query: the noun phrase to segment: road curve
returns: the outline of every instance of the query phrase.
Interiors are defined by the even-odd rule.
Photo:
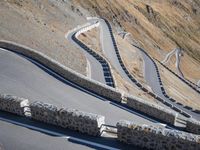
[[[53,149],[60,150],[66,149],[75,150],[80,150],[103,149],[107,150],[132,149],[133,147],[129,147],[128,145],[120,143],[114,138],[108,139],[100,137],[93,137],[83,134],[78,133],[78,132],[66,129],[64,130],[61,128],[54,126],[33,121],[34,120],[25,120],[24,118],[7,113],[1,112],[0,115],[0,128],[1,126],[0,135],[0,149],[3,150],[28,150],[26,149],[33,150],[49,150]],[[107,137],[106,133],[103,133],[103,137]],[[134,147],[135,150],[140,148]]]
[[[108,100],[93,94],[88,91],[84,90],[70,82],[63,79],[62,82],[58,75],[48,70],[41,65],[39,66],[28,60],[27,59],[7,50],[0,49],[0,68],[1,72],[0,77],[0,92],[14,95],[27,98],[31,101],[37,100],[53,104],[59,106],[70,108],[74,108],[80,110],[97,114],[101,114],[107,118],[106,122],[111,125],[115,125],[117,121],[121,119],[132,120],[132,121],[137,120],[138,123],[151,124],[155,124],[154,121],[148,119],[148,118],[138,115],[134,112],[127,109],[115,103],[108,101]],[[114,114],[111,112],[115,112]]]
[[[112,31],[109,28],[107,24],[104,19],[96,18],[90,18],[89,21],[94,21],[94,22],[98,21],[100,25],[100,33],[101,47],[104,54],[107,59],[112,65],[115,69],[121,76],[121,77],[134,86],[137,86],[132,81],[127,75],[120,64],[119,60],[118,59],[115,50],[115,46],[117,46],[113,44],[113,40],[111,34]]]
[[[200,120],[200,114],[198,114],[188,109],[184,108],[184,106],[180,105],[177,104],[176,101],[171,101],[169,96],[166,93],[163,86],[159,72],[157,67],[155,63],[151,57],[142,49],[138,47],[134,46],[139,49],[142,54],[144,60],[145,66],[145,74],[144,76],[147,83],[152,89],[154,93],[155,93],[160,97],[166,102],[172,106],[177,108],[190,115],[194,118],[198,120]]]
[[[109,85],[107,86],[115,87],[115,81],[114,81],[110,66],[108,62],[101,56],[94,51],[88,47],[83,43],[79,40],[77,39],[76,34],[80,31],[88,27],[90,27],[94,25],[96,25],[99,23],[92,21],[91,21],[87,23],[89,24],[87,25],[83,25],[82,27],[76,28],[72,31],[68,32],[67,36],[66,37],[68,40],[73,42],[82,49],[86,57],[87,61],[90,65],[91,78],[100,82]]]
[[[114,67],[119,73],[122,77],[130,83],[135,86],[137,85],[138,87],[143,88],[141,84],[136,80],[134,78],[133,76],[130,76],[130,74],[127,70],[125,66],[119,61],[122,61],[120,57],[114,37],[112,35],[112,30],[108,21],[98,18],[91,18],[90,17],[89,22],[97,22],[97,20],[100,24],[100,37],[102,49],[105,56]],[[153,92],[163,100],[165,105],[171,108],[174,108],[175,111],[177,111],[176,107],[177,108],[182,111],[181,113],[185,116],[189,117],[190,115],[194,118],[199,120],[200,118],[200,114],[198,114],[188,109],[187,109],[183,106],[176,104],[177,103],[171,100],[171,99],[166,93],[162,84],[158,70],[156,65],[149,55],[146,54],[144,50],[139,48],[140,47],[134,46],[141,50],[144,58],[145,66],[145,78],[149,86],[152,88]],[[171,56],[176,52],[176,55],[178,58],[180,51],[176,50],[174,50],[167,55],[165,61],[168,61]],[[176,65],[179,65],[179,62],[177,57],[177,59]]]
[[[75,44],[78,48],[82,49],[83,52],[86,58],[90,65],[91,71],[90,69],[91,74],[91,78],[102,83],[106,84],[106,82],[104,76],[103,69],[100,63],[91,55],[87,52],[75,42],[72,38],[74,34],[83,28],[89,25],[87,24],[86,25],[79,27],[74,30],[70,31],[72,32],[67,32],[69,33],[65,36],[70,43],[75,43]],[[91,24],[91,23],[89,24],[90,26]]]
[[[176,48],[167,54],[162,62],[163,64],[168,63],[168,62],[173,55],[177,56],[176,57],[176,61],[175,65],[178,72],[181,77],[184,78],[184,76],[180,68],[180,59],[181,49],[180,48]]]
[[[102,115],[106,117],[106,124],[115,125],[117,121],[125,119],[133,121],[137,123],[160,126],[159,122],[158,122],[143,115],[128,109],[116,103],[111,102],[108,100],[83,89],[80,87],[64,79],[55,73],[49,70],[40,64],[23,56],[14,53],[4,49],[0,49],[0,68],[1,72],[0,77],[0,93],[5,93],[21,97],[28,98],[32,102],[36,100],[53,104],[59,106],[70,108],[74,108],[80,110],[88,112]],[[0,124],[1,128],[0,133],[4,137],[0,136],[0,140],[4,146],[10,149],[15,149],[16,147],[16,141],[24,145],[18,144],[17,149],[27,149],[28,146],[31,149],[36,149],[34,148],[45,149],[51,146],[45,143],[45,141],[50,141],[56,145],[58,143],[60,150],[63,147],[69,147],[69,149],[77,148],[78,149],[90,149],[90,148],[78,144],[81,142],[76,140],[75,145],[69,142],[66,142],[59,138],[55,138],[48,134],[43,136],[42,134],[32,130],[28,129],[27,122],[18,118],[17,116],[11,117],[11,120],[15,119],[15,123],[5,123],[8,122],[1,119],[3,114],[1,111],[0,116]],[[24,121],[25,127],[19,127],[16,122],[20,123],[21,125]],[[118,146],[119,146],[116,141],[108,142],[111,147],[113,142]],[[30,139],[29,134],[35,139],[39,139],[42,141],[32,140]],[[6,119],[10,118],[8,113],[2,117]],[[33,142],[37,142],[39,145],[32,145]],[[88,137],[81,137],[87,141]],[[10,141],[13,143],[6,143],[6,141]],[[77,136],[77,133],[72,134]],[[97,140],[95,141],[101,141],[102,139]],[[43,127],[41,124],[39,128]],[[77,137],[80,137],[79,133]],[[27,138],[26,142],[24,140]],[[44,142],[45,144],[41,144]],[[101,142],[104,143],[105,141]]]
[[[177,48],[173,50],[166,55],[163,61],[161,61],[161,65],[162,65],[175,75],[180,79],[187,84],[192,88],[199,93],[200,93],[200,89],[199,91],[200,86],[200,84],[199,86],[197,81],[197,84],[196,84],[189,80],[185,78],[181,70],[180,65],[180,58],[181,50],[178,48]],[[179,75],[178,75],[167,67],[165,66],[166,62],[167,64],[168,62],[174,53],[175,53],[176,59],[176,64],[175,64],[177,69],[179,73]]]

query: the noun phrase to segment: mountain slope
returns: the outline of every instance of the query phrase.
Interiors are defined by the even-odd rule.
[[[131,38],[132,42],[137,44],[146,49],[151,56],[156,58],[162,61],[167,53],[177,47],[183,49],[184,53],[181,60],[181,69],[185,76],[194,82],[198,82],[200,75],[200,71],[199,67],[200,63],[200,20],[200,1],[196,0],[172,0],[160,1],[156,0],[152,1],[146,0],[142,1],[138,0],[127,0],[122,2],[121,0],[111,0],[107,1],[89,0],[86,1],[82,0],[74,0],[73,4],[84,8],[90,12],[94,16],[98,15],[102,17],[107,18],[116,27],[117,31],[123,30],[127,32],[131,33]],[[176,72],[173,62],[173,65],[168,66]]]

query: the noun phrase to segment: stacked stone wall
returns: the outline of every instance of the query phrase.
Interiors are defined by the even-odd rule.
[[[88,78],[83,75],[76,72],[69,68],[68,68],[54,60],[43,54],[37,51],[27,47],[8,41],[0,41],[0,47],[14,52],[19,53],[34,60],[35,60],[40,63],[59,74],[60,75],[66,79],[78,85],[95,93],[99,95],[110,99],[114,101],[119,102],[121,101],[121,93],[117,90],[113,88],[94,80]]]
[[[200,122],[194,119],[188,119],[186,122],[186,126],[185,130],[188,132],[189,132],[200,135]]]
[[[26,47],[21,45],[16,44],[12,42],[4,41],[0,41],[0,47],[12,51],[19,53],[36,61],[42,64],[60,75],[66,79],[78,85],[83,88],[88,90],[101,96],[109,99],[113,101],[120,102],[122,101],[122,92],[99,82],[88,78],[64,66],[56,61],[37,51]],[[127,99],[127,106],[134,109],[142,112],[148,115],[163,121],[169,124],[170,124],[174,125],[177,115],[177,113],[175,113],[157,105],[152,104],[145,101],[136,97],[130,96],[129,95],[124,97],[128,98]]]
[[[161,128],[153,126],[143,125],[139,125],[126,121],[121,121],[117,123],[117,132],[118,140],[125,143],[130,144],[141,147],[142,148],[160,150],[166,149],[169,150],[199,150],[200,148],[200,136],[180,131],[167,129],[165,128]]]
[[[25,114],[26,107],[30,106],[29,105],[29,101],[27,99],[21,98],[14,96],[2,94],[0,94],[0,110],[6,111],[8,112],[22,116],[26,115]]]
[[[169,110],[159,106],[152,103],[150,103],[138,98],[139,97],[127,96],[126,95],[127,102],[127,106],[134,109],[142,112],[148,115],[163,121],[169,124],[174,125],[175,122],[178,115],[178,114]]]
[[[58,126],[65,128],[67,128],[91,135],[96,136],[100,133],[102,129],[101,127],[105,122],[105,117],[103,116],[90,113],[88,113],[76,110],[77,109],[71,109],[59,108],[50,104],[39,102],[35,102],[31,104],[30,103],[30,108],[32,116],[30,117],[33,119]]]

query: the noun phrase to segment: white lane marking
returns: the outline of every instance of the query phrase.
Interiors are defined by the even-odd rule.
[[[69,140],[72,140],[86,144],[94,146],[101,148],[103,148],[109,150],[119,150],[119,149],[108,146],[101,144],[89,141],[74,137],[70,136],[67,136],[63,134],[56,132],[45,129],[43,129],[38,127],[32,126],[34,125],[29,125],[22,123],[7,119],[0,117],[0,120],[14,124],[20,126],[35,130],[46,133],[57,136],[60,136],[61,138],[65,138]]]
[[[90,78],[91,78],[91,65],[89,60],[87,58],[86,62],[87,60],[87,77]]]

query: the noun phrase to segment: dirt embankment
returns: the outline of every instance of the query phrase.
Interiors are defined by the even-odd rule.
[[[84,56],[80,50],[72,44],[68,42],[65,38],[65,33],[69,30],[73,28],[81,22],[85,22],[84,16],[79,9],[73,6],[70,2],[66,3],[62,2],[44,0],[40,1],[28,0],[0,0],[0,39],[8,40],[16,42],[28,46],[44,53],[54,59],[80,73],[85,74],[86,72],[86,61]]]

